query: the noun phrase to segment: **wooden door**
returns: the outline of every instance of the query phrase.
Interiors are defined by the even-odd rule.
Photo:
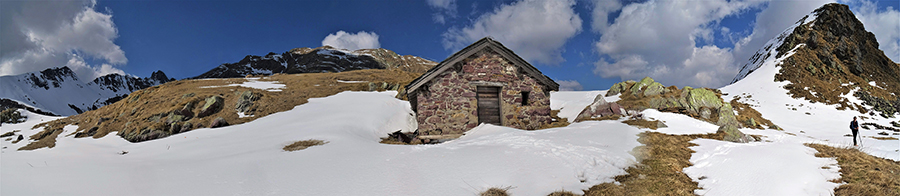
[[[499,98],[500,87],[485,87],[479,86],[476,91],[477,97],[477,111],[478,115],[479,123],[487,123],[497,125],[501,125],[500,112],[500,96]]]

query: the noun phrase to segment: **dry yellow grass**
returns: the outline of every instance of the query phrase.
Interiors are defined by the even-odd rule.
[[[900,140],[900,139],[891,137],[887,137],[873,136],[868,136],[871,138],[879,140]]]
[[[693,145],[690,141],[697,138],[704,138],[722,140],[725,134],[687,135],[670,135],[654,132],[645,132],[640,134],[639,142],[645,145],[636,150],[640,164],[626,169],[627,174],[614,177],[621,184],[607,183],[596,185],[585,191],[585,196],[618,195],[694,195],[693,191],[699,188],[697,182],[692,181],[692,179],[682,172],[683,168],[691,166],[689,159],[694,151],[688,148]]]
[[[213,119],[221,117],[230,125],[240,124],[278,112],[287,111],[298,105],[306,103],[309,98],[324,97],[347,91],[390,90],[385,88],[401,88],[420,75],[419,74],[395,70],[357,70],[338,73],[279,74],[261,78],[259,81],[275,81],[287,86],[280,91],[273,91],[226,85],[247,82],[244,78],[186,80],[175,81],[134,92],[120,101],[98,109],[54,121],[38,124],[34,128],[43,127],[47,130],[57,130],[67,125],[78,125],[77,131],[69,136],[97,127],[96,133],[91,136],[98,139],[116,131],[120,135],[135,134],[145,129],[164,130],[171,125],[167,123],[169,113],[184,108],[185,105],[194,104],[192,112],[198,114],[206,98],[220,95],[224,100],[224,106],[219,112],[203,117],[195,117],[178,124],[191,123],[190,129],[208,127]],[[235,108],[241,92],[249,91],[260,97],[254,103],[247,115],[254,115],[251,117],[239,118]],[[29,149],[52,146],[54,142],[47,141],[36,144],[29,144]],[[347,83],[338,81],[367,81],[359,83]]]
[[[24,146],[19,148],[18,150],[31,150],[46,147],[51,148],[55,147],[56,137],[64,131],[61,129],[45,129],[45,130],[37,133],[31,136],[30,135],[30,139],[37,140]]]
[[[549,196],[577,196],[577,195],[570,191],[560,190],[562,191],[556,191],[548,195]]]
[[[658,120],[650,121],[643,119],[628,119],[630,120],[621,121],[624,123],[633,126],[641,128],[648,128],[654,130],[658,129],[659,122]]]
[[[551,114],[550,112],[551,117],[554,121],[548,124],[544,124],[539,127],[538,130],[540,129],[544,129],[560,127],[565,127],[569,125],[568,119],[559,117],[558,114],[561,110],[551,110]]]
[[[737,97],[730,102],[730,103],[734,111],[738,111],[738,115],[735,116],[738,122],[742,124],[743,127],[758,129],[764,129],[763,125],[769,128],[777,129],[777,126],[769,120],[762,117],[761,113],[754,109],[748,104],[744,103],[740,101],[741,97]]]
[[[327,144],[328,142],[322,140],[308,139],[310,140],[305,140],[297,141],[291,144],[284,147],[283,148],[284,151],[294,151],[303,150],[313,146],[317,146]]]
[[[481,196],[509,196],[508,192],[506,191],[512,187],[498,188],[494,187],[478,194]]]
[[[817,150],[816,157],[832,157],[836,158],[840,167],[841,177],[837,182],[842,182],[847,183],[840,186],[835,189],[835,195],[841,196],[846,195],[867,195],[878,196],[882,195],[889,196],[893,196],[900,195],[900,162],[876,157],[862,152],[855,148],[838,148],[820,144],[805,144],[808,146]]]

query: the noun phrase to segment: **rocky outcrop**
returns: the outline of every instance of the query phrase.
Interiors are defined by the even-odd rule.
[[[646,109],[655,109],[660,111],[680,113],[721,126],[718,130],[726,135],[725,140],[735,142],[751,142],[755,139],[737,130],[741,126],[736,117],[730,103],[723,101],[718,91],[713,89],[684,87],[682,90],[675,87],[667,87],[647,77],[638,82],[628,81],[613,84],[606,96],[620,95],[621,100],[615,103],[607,103],[603,97],[599,95],[592,104],[585,108],[577,117],[576,121],[585,120],[595,117],[601,117],[615,115],[626,115],[626,111],[638,111]]]
[[[0,114],[0,125],[5,124],[14,124],[22,122],[24,122],[26,117],[21,114],[18,110],[14,108],[10,108],[10,109],[3,110]]]
[[[423,73],[438,63],[422,58],[408,55],[401,56],[389,50],[383,49],[364,49],[353,51],[338,49],[328,46],[317,48],[296,48],[281,54],[271,53],[264,56],[248,55],[238,62],[223,64],[194,78],[226,78],[243,77],[249,75],[270,75],[278,73],[290,74],[305,73],[339,72],[366,69],[377,69],[400,70],[410,72]]]
[[[239,91],[240,95],[235,106],[235,110],[240,113],[252,113],[253,109],[252,108],[254,101],[258,100],[260,95],[248,90],[249,91],[240,92]]]
[[[579,122],[581,121],[588,120],[595,117],[603,117],[615,115],[619,115],[621,116],[626,114],[626,110],[616,103],[608,103],[605,99],[603,95],[597,95],[591,105],[588,106],[576,117],[575,122]]]
[[[197,116],[201,118],[204,117],[211,115],[219,111],[224,105],[224,100],[222,97],[218,96],[212,96],[214,97],[210,97],[205,100],[205,104],[202,106],[200,111]]]

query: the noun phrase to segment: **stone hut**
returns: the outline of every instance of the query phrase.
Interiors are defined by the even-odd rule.
[[[459,51],[432,68],[406,86],[407,96],[417,116],[419,135],[458,135],[482,123],[532,130],[551,122],[549,92],[558,90],[559,85],[509,49],[488,36]]]

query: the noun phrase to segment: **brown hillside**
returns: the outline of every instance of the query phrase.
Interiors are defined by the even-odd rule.
[[[419,74],[396,70],[384,70],[372,69],[336,73],[278,74],[258,79],[258,81],[276,81],[287,86],[281,90],[276,92],[237,86],[207,88],[211,86],[223,86],[242,83],[249,80],[242,78],[184,80],[176,81],[134,92],[119,102],[91,111],[61,119],[36,125],[35,128],[43,127],[51,133],[56,133],[66,125],[78,125],[77,132],[65,135],[65,137],[86,137],[101,138],[113,132],[131,142],[138,142],[161,138],[198,128],[211,127],[213,119],[222,118],[228,125],[240,124],[274,113],[289,110],[298,105],[306,103],[307,99],[333,95],[343,91],[401,90],[403,86],[419,76]],[[208,100],[214,100],[217,96],[222,98],[221,109],[207,116],[201,115],[201,110]],[[19,150],[28,150],[53,146],[56,137],[41,137],[35,143]],[[254,116],[239,118],[237,108],[245,108],[245,114]],[[251,103],[238,104],[242,97]]]

